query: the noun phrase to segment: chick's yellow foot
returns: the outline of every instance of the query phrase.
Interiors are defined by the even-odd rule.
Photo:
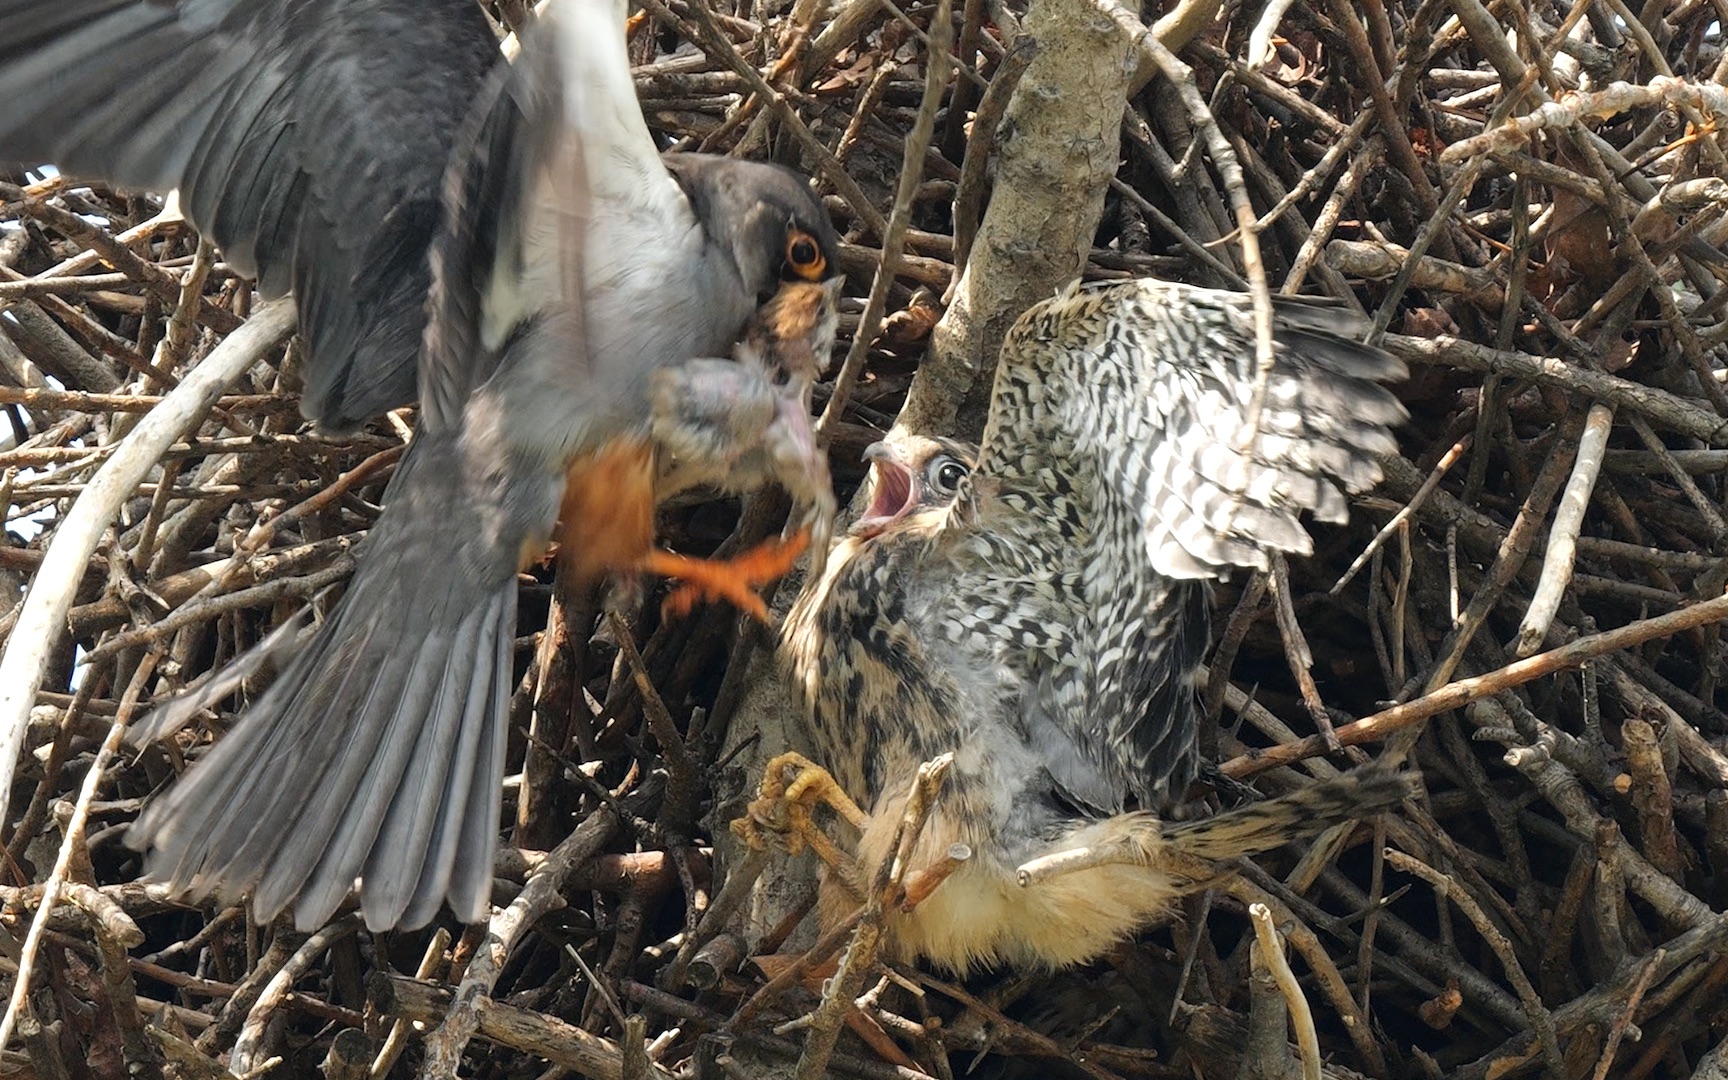
[[[770,621],[766,605],[757,590],[785,575],[810,544],[810,529],[806,527],[787,539],[770,539],[728,560],[704,560],[655,549],[644,558],[642,569],[684,582],[663,602],[662,613],[666,617],[687,615],[700,601],[725,600],[766,624]]]
[[[807,846],[845,882],[857,881],[857,861],[833,842],[814,820],[813,807],[824,803],[862,832],[869,819],[826,770],[794,751],[775,756],[767,765],[757,798],[749,804],[745,816],[735,819],[731,825],[734,834],[758,850],[766,845],[768,832],[780,836],[788,851],[794,855]]]

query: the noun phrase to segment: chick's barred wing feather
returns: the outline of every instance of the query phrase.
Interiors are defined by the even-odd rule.
[[[1003,348],[973,492],[1010,491],[1015,497],[976,499],[981,528],[1035,550],[1057,552],[1078,599],[1071,652],[1028,660],[1038,689],[1024,702],[1027,726],[1056,725],[1046,742],[1073,752],[1052,758],[1055,779],[1082,801],[1096,806],[1098,790],[1132,793],[1151,806],[1174,794],[1191,769],[1196,716],[1190,678],[1206,647],[1205,602],[1199,584],[1238,568],[1265,568],[1272,552],[1307,553],[1312,543],[1299,515],[1340,522],[1346,514],[1346,495],[1379,481],[1378,455],[1396,449],[1391,430],[1405,411],[1382,383],[1404,377],[1401,362],[1350,339],[1362,330],[1343,311],[1306,302],[1281,302],[1275,310],[1274,365],[1266,382],[1258,433],[1246,435],[1257,384],[1251,300],[1245,295],[1148,280],[1096,288],[1075,288],[1028,311],[1009,332]]]

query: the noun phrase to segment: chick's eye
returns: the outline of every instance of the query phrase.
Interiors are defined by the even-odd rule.
[[[944,494],[953,494],[968,471],[964,465],[951,457],[943,456],[934,463],[930,471],[934,486]]]
[[[786,261],[792,272],[802,279],[814,281],[820,280],[826,271],[826,260],[819,244],[811,234],[799,229],[793,229],[788,232],[786,247]]]

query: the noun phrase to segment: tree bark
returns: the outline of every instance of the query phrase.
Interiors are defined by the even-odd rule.
[[[1008,108],[999,138],[1000,151],[993,194],[949,308],[932,333],[931,348],[914,381],[897,426],[906,430],[976,438],[983,429],[998,348],[1012,322],[1033,303],[1050,295],[1079,276],[1097,230],[1109,182],[1117,170],[1120,127],[1137,54],[1116,23],[1089,5],[1071,0],[1034,0],[1023,27],[1040,45]]]

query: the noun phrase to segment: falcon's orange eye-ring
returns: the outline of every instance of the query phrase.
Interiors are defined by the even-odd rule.
[[[827,270],[826,259],[816,238],[804,230],[793,228],[788,231],[785,250],[787,264],[798,277],[811,281],[820,281]]]

